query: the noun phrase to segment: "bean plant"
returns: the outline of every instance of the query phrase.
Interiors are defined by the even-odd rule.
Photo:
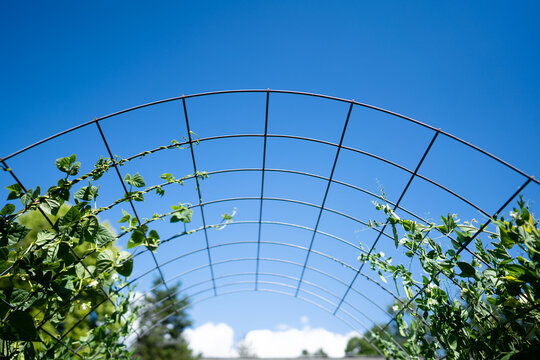
[[[7,204],[0,209],[0,358],[15,359],[69,359],[73,358],[112,359],[129,359],[133,355],[126,345],[126,339],[133,333],[136,309],[131,306],[134,291],[128,279],[133,269],[134,255],[117,247],[114,243],[119,236],[129,236],[127,249],[143,247],[152,252],[156,251],[161,241],[157,231],[150,228],[154,221],[167,219],[172,223],[189,224],[193,213],[190,204],[171,205],[171,211],[165,214],[156,214],[150,219],[140,218],[131,210],[133,202],[143,201],[146,194],[151,192],[163,197],[167,185],[182,185],[187,178],[205,179],[206,172],[199,172],[177,179],[171,173],[162,174],[163,183],[147,187],[142,174],[126,174],[123,180],[128,190],[123,197],[106,206],[98,206],[99,187],[96,183],[105,173],[130,161],[160,150],[181,148],[179,143],[173,140],[173,144],[135,155],[130,158],[100,158],[89,173],[80,175],[81,164],[75,155],[56,159],[56,167],[63,175],[56,184],[42,194],[40,187],[26,189],[20,181],[8,186]],[[107,223],[99,219],[99,214],[118,206],[122,207],[121,232],[117,235]],[[232,219],[226,214],[220,226]],[[186,235],[196,230],[188,231],[185,226],[181,235]],[[2,168],[7,174],[12,169]]]
[[[377,209],[385,212],[387,224],[391,227],[396,248],[400,249],[411,259],[416,257],[423,271],[421,279],[416,280],[407,264],[392,264],[391,258],[385,258],[384,253],[363,253],[358,260],[368,263],[384,280],[393,279],[397,291],[401,290],[406,299],[395,304],[394,309],[397,313],[395,319],[400,333],[405,339],[399,347],[386,331],[372,331],[371,338],[388,358],[401,359],[415,358],[434,359],[444,357],[451,359],[532,359],[540,354],[540,233],[538,225],[524,200],[520,198],[510,216],[491,219],[495,231],[487,231],[487,223],[477,226],[474,221],[461,223],[455,214],[442,217],[440,224],[421,224],[415,221],[400,218],[388,204],[376,204]],[[467,261],[463,252],[468,244],[470,253]],[[382,227],[382,223],[372,222],[372,227]],[[448,244],[444,250],[443,241]]]

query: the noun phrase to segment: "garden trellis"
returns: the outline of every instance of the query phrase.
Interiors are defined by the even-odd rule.
[[[137,106],[89,121],[39,141],[0,159],[8,175],[25,190],[28,182],[18,174],[26,162],[13,164],[27,153],[44,148],[50,142],[83,131],[91,131],[106,149],[105,156],[110,157],[118,192],[116,198],[122,198],[138,224],[153,224],[166,215],[149,218],[139,214],[146,203],[138,203],[127,195],[131,192],[125,185],[123,163],[136,166],[139,159],[151,159],[163,152],[181,148],[190,160],[188,175],[180,180],[195,187],[194,202],[186,205],[197,221],[189,232],[181,231],[162,238],[156,253],[143,247],[132,250],[135,267],[140,272],[128,280],[131,285],[155,275],[166,285],[180,279],[185,285],[181,291],[187,293],[195,304],[222,296],[256,291],[294,297],[331,314],[352,329],[362,333],[377,325],[381,318],[375,318],[364,307],[375,308],[386,318],[380,329],[385,330],[405,308],[429,287],[429,283],[417,287],[412,297],[404,302],[393,288],[362,262],[354,261],[362,253],[368,257],[383,250],[388,252],[388,243],[394,244],[395,236],[385,221],[381,227],[370,226],[371,215],[355,214],[347,197],[328,205],[332,190],[338,187],[362,196],[369,200],[388,204],[393,211],[425,224],[432,222],[424,214],[402,205],[413,184],[421,181],[424,187],[419,190],[429,203],[432,192],[443,193],[460,203],[462,208],[485,219],[480,229],[455,252],[475,257],[469,246],[479,233],[490,225],[490,219],[501,215],[518,196],[529,189],[538,190],[538,180],[488,152],[449,133],[406,116],[360,102],[311,93],[265,89],[221,91],[181,96]],[[493,163],[496,168],[511,173],[516,182],[504,189],[489,189],[485,191],[498,194],[498,204],[486,206],[438,178],[424,174],[422,170],[427,160],[441,154],[433,150],[441,140],[452,143],[454,147],[467,149]],[[350,134],[354,113],[360,110],[408,123],[423,132],[425,145],[415,158],[407,164],[347,143],[346,137]],[[183,125],[184,140],[164,143],[157,147],[135,151],[123,159],[117,157],[118,151],[127,151],[113,141],[104,126],[121,117],[149,108],[157,108],[172,104],[177,112],[177,123]],[[289,133],[273,132],[273,103],[279,97],[286,97],[292,107],[297,99],[308,98],[318,102],[330,102],[342,107],[339,113],[331,114],[331,127],[336,129],[337,141]],[[201,118],[190,112],[191,102],[202,98],[219,113],[220,103],[213,105],[213,99],[224,96],[245,96],[257,97],[260,118],[244,118],[239,121],[259,122],[261,131],[256,133],[228,133],[206,136],[199,132]],[[400,190],[390,195],[358,185],[354,178],[345,181],[337,176],[337,169],[342,164],[344,152],[348,158],[369,158],[399,172],[406,180]],[[300,151],[309,144],[325,148],[329,162],[319,161],[329,171],[319,172],[291,167],[271,167],[268,162],[272,152],[269,145],[270,141],[294,143]],[[200,152],[213,143],[227,144],[247,140],[252,142],[240,144],[243,151],[257,153],[259,166],[206,169],[199,160]],[[287,196],[269,193],[269,187],[275,179],[274,175],[285,175],[301,184],[308,179],[322,184],[318,202]],[[237,194],[208,197],[204,187],[205,177],[222,179],[221,184],[227,184],[226,176],[245,176],[256,182],[257,194]],[[265,216],[265,209],[276,204],[292,205],[296,209],[310,209],[310,222],[285,221]],[[327,215],[366,230],[360,233],[360,241],[367,247],[361,247],[352,232],[337,234],[322,228]],[[304,242],[268,240],[276,228],[289,228],[309,234]],[[212,206],[235,206],[241,214],[244,203],[249,218],[227,217],[225,223],[217,221]],[[239,240],[212,241],[218,228],[222,238],[233,228],[254,227],[250,234]],[[400,302],[406,305],[396,314],[390,314],[369,289],[376,289],[387,297],[387,302]],[[201,246],[193,249],[181,240],[188,236],[199,236]],[[181,270],[167,277],[162,268],[180,263],[186,264]],[[177,310],[173,305],[164,313],[156,314],[155,325],[159,324]],[[165,181],[152,187],[166,190],[179,182]],[[163,246],[174,250],[174,256],[165,257],[159,253]],[[109,215],[112,207],[99,213],[101,217],[115,219],[117,214]],[[70,347],[58,338],[59,346],[65,346],[77,356],[79,351]],[[317,258],[337,265],[341,270],[335,271]],[[369,231],[375,236],[363,242],[362,236]],[[204,273],[208,275],[185,280],[189,275]],[[129,232],[124,230],[117,233],[119,241]],[[441,241],[452,241],[451,236],[442,234]],[[293,258],[284,255],[290,251],[300,254]],[[139,336],[152,329],[137,329]],[[219,271],[227,265],[233,265],[230,271]],[[77,151],[66,148],[65,156]],[[138,259],[145,257],[147,261],[139,265]],[[357,206],[372,206],[368,201]],[[108,302],[114,303],[104,290]],[[339,226],[325,225],[330,230]],[[288,274],[284,269],[297,269]],[[234,236],[243,236],[240,229]],[[451,281],[458,289],[460,283]],[[146,135],[142,126],[141,137]],[[400,253],[393,257],[399,260]]]

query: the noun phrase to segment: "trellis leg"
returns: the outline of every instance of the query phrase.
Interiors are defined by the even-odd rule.
[[[185,120],[188,136],[189,141],[192,160],[194,171],[194,175],[196,183],[201,214],[204,231],[206,245],[207,255],[210,266],[210,270],[213,287],[214,295],[217,295],[217,291],[215,282],[215,278],[212,260],[209,243],[205,217],[204,212],[204,208],[202,204],[202,197],[200,187],[200,185],[197,174],[197,169],[194,151],[193,146],[193,142],[189,123],[187,110],[185,98],[182,96],[182,101],[185,118]]]
[[[264,142],[263,149],[262,168],[261,181],[260,204],[259,214],[258,231],[257,254],[256,266],[255,283],[255,290],[258,290],[259,269],[260,246],[261,234],[262,220],[263,208],[264,186],[265,177],[266,151],[267,145],[268,123],[269,99],[269,91],[266,94],[266,104],[265,119]]]
[[[323,199],[317,219],[316,223],[310,244],[304,263],[304,267],[303,267],[296,291],[295,296],[297,296],[300,289],[301,285],[305,272],[306,267],[311,251],[319,224],[324,208],[327,197],[332,181],[333,176],[338,160],[340,152],[343,142],[347,127],[354,104],[354,101],[351,101],[348,112],[342,132],[335,158],[333,163],[331,172]]]

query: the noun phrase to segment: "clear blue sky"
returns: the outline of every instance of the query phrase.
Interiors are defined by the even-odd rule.
[[[466,139],[531,174],[539,176],[540,50],[537,2],[470,1],[440,2],[297,1],[293,2],[264,1],[144,2],[2,2],[0,8],[2,46],[0,87],[2,123],[0,157],[30,143],[93,118],[142,103],[185,94],[225,89],[258,88],[301,90],[352,99],[402,113]],[[421,170],[493,211],[523,180],[442,138]],[[192,312],[196,325],[210,320],[230,323],[240,335],[253,328],[272,328],[281,322],[300,327],[299,316],[308,315],[313,324],[344,333],[347,327],[318,311],[288,298],[256,295],[221,298],[196,306]],[[429,132],[395,121],[385,123],[384,116],[354,110],[345,143],[382,155],[413,169],[430,138]],[[271,99],[270,131],[323,138],[337,143],[348,108],[344,105],[275,96]],[[193,130],[203,137],[222,133],[263,132],[264,96],[201,99],[189,103]],[[173,128],[177,121],[182,126],[183,116],[177,103],[103,124],[115,153],[125,155],[184,136]],[[9,162],[30,186],[57,176],[51,169],[54,159],[67,152],[79,153],[88,165],[105,152],[94,128]],[[299,169],[328,176],[334,150],[307,145],[303,147],[276,140],[269,143],[268,166]],[[260,166],[261,142],[246,142],[200,145],[200,170]],[[399,195],[407,176],[356,161],[345,153],[334,177],[377,191],[380,182],[392,199]],[[261,175],[209,179],[204,200],[241,195],[257,196]],[[268,193],[319,203],[324,185],[283,177],[269,182]],[[419,182],[404,203],[429,218],[456,208],[438,195],[429,195]],[[313,228],[316,213],[268,206],[269,219],[273,211],[294,222]],[[258,204],[237,203],[207,210],[211,217],[237,206],[241,220],[257,220]],[[355,225],[341,223],[329,217],[322,220],[321,227],[358,243]],[[153,163],[142,161],[124,171],[156,172],[170,170],[175,161],[165,157]],[[329,206],[353,212],[356,204],[347,193],[336,190],[328,200]],[[255,232],[251,229],[216,235],[250,240]],[[188,152],[173,170],[179,175],[190,172]],[[525,194],[531,200],[538,199],[538,187]],[[12,182],[2,174],[1,186]],[[91,149],[71,149],[82,143]],[[38,168],[39,178],[32,174],[30,167]],[[160,261],[171,257],[169,253],[161,253]],[[195,202],[193,190],[187,201]],[[170,268],[169,277],[180,270]],[[266,234],[280,236],[269,228]]]

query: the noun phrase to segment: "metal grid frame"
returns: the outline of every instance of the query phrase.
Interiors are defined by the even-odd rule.
[[[170,298],[174,298],[175,294],[171,293],[167,283],[198,270],[209,268],[212,278],[190,286],[194,288],[210,283],[210,287],[198,291],[194,295],[209,293],[213,294],[193,302],[199,303],[221,295],[256,291],[281,294],[294,297],[318,307],[331,314],[355,330],[366,330],[376,323],[370,316],[346,300],[351,290],[387,313],[390,319],[381,329],[385,330],[399,313],[393,316],[389,314],[365,294],[353,287],[356,280],[360,276],[375,284],[393,297],[397,301],[402,301],[381,283],[362,272],[365,262],[357,268],[325,253],[314,250],[313,245],[316,235],[323,235],[352,247],[359,251],[363,251],[347,240],[318,230],[320,220],[323,213],[327,211],[352,220],[365,225],[363,221],[340,211],[325,207],[328,193],[332,184],[339,184],[388,202],[394,210],[399,209],[427,224],[425,219],[399,205],[415,178],[420,178],[450,194],[489,218],[472,238],[456,252],[456,256],[463,251],[469,251],[467,247],[471,241],[489,225],[491,217],[497,216],[514,198],[530,184],[540,185],[538,180],[488,152],[466,141],[446,132],[406,116],[374,106],[350,100],[325,95],[303,92],[282,90],[259,89],[255,90],[234,90],[210,92],[181,96],[145,104],[120,111],[89,121],[46,138],[4,157],[0,161],[9,172],[15,181],[24,187],[11,168],[7,165],[7,161],[28,150],[61,136],[90,125],[95,124],[110,157],[114,159],[109,143],[100,125],[101,121],[135,110],[174,101],[181,102],[188,138],[186,142],[179,145],[189,145],[194,173],[197,174],[196,155],[191,134],[186,99],[222,94],[259,93],[266,95],[263,134],[240,134],[215,136],[195,140],[201,143],[212,140],[263,137],[263,154],[260,168],[248,168],[220,169],[209,173],[209,175],[239,172],[261,172],[260,196],[228,198],[204,202],[197,176],[190,176],[196,183],[199,203],[192,206],[200,209],[203,226],[196,231],[203,231],[206,247],[186,253],[160,264],[152,251],[151,253],[155,267],[130,280],[129,285],[157,270]],[[437,182],[418,173],[436,140],[439,136],[444,136],[476,151],[492,159],[525,178],[524,183],[491,215],[472,201]],[[355,106],[363,107],[402,119],[432,131],[433,135],[422,156],[413,170],[374,154],[355,148],[344,146],[343,142],[351,114]],[[274,93],[314,97],[349,104],[340,139],[338,144],[322,140],[299,136],[272,134],[268,134],[270,95]],[[385,162],[411,175],[397,201],[393,202],[362,188],[333,178],[334,173],[342,148]],[[266,167],[267,143],[268,138],[281,138],[299,141],[308,141],[327,145],[337,148],[329,177],[290,169],[272,169]],[[258,224],[257,241],[230,242],[226,244],[210,245],[207,229],[215,225],[208,225],[204,213],[204,206],[235,200],[259,200],[258,221],[233,221],[229,225]],[[264,196],[265,172],[287,173],[302,176],[317,178],[327,182],[322,204],[318,205],[293,199]],[[263,205],[265,201],[284,201],[318,209],[318,215],[313,228],[291,223],[263,220]],[[293,227],[312,232],[309,248],[278,241],[261,241],[262,225],[269,224]],[[320,269],[307,265],[311,254],[325,257],[353,270],[355,274],[350,282],[346,282]],[[165,281],[161,267],[175,261],[180,261],[198,252],[207,252],[208,263],[202,266],[197,266],[176,275]],[[236,244],[256,244],[257,248],[256,257],[233,258],[216,262],[212,260],[211,250],[218,247],[238,245]],[[300,249],[306,252],[304,263],[300,263],[276,258],[262,258],[260,251],[262,244],[269,244]],[[213,268],[221,263],[238,262],[255,260],[256,268],[254,272],[242,272],[216,277]],[[342,295],[334,293],[304,279],[306,269],[316,272],[345,286],[346,290]],[[284,274],[260,271],[260,262],[280,262],[302,268],[298,278]],[[216,280],[236,277],[254,274],[255,281],[235,281],[216,286]],[[376,240],[366,253],[371,254],[382,236],[393,238],[385,232],[386,225],[381,229],[372,229],[378,232]],[[278,281],[261,281],[259,276],[267,276],[291,280],[297,282],[297,287]],[[218,293],[218,288],[236,285],[248,285],[249,288]],[[341,307],[347,304],[371,323],[367,324]],[[334,301],[305,289],[302,285],[314,287],[331,297]],[[77,349],[72,349],[62,341],[67,333],[60,338],[56,338],[57,343],[67,347],[74,355],[81,357]],[[116,162],[112,162],[118,179],[127,194],[126,188]],[[406,305],[410,303],[428,287],[426,283],[423,287],[418,287],[416,292]],[[303,292],[331,306],[331,308],[325,307],[321,303],[302,296]],[[284,290],[261,288],[266,284],[284,288]],[[339,310],[354,320],[354,324],[339,315]],[[134,205],[130,199],[130,205],[136,218],[141,222]],[[166,319],[170,314],[156,319],[155,326]],[[135,257],[149,251],[145,249],[134,253]],[[159,148],[148,151],[152,153],[162,150]],[[163,241],[170,241],[181,233]],[[170,312],[176,312],[180,310],[175,307]],[[112,301],[106,293],[107,300]]]

